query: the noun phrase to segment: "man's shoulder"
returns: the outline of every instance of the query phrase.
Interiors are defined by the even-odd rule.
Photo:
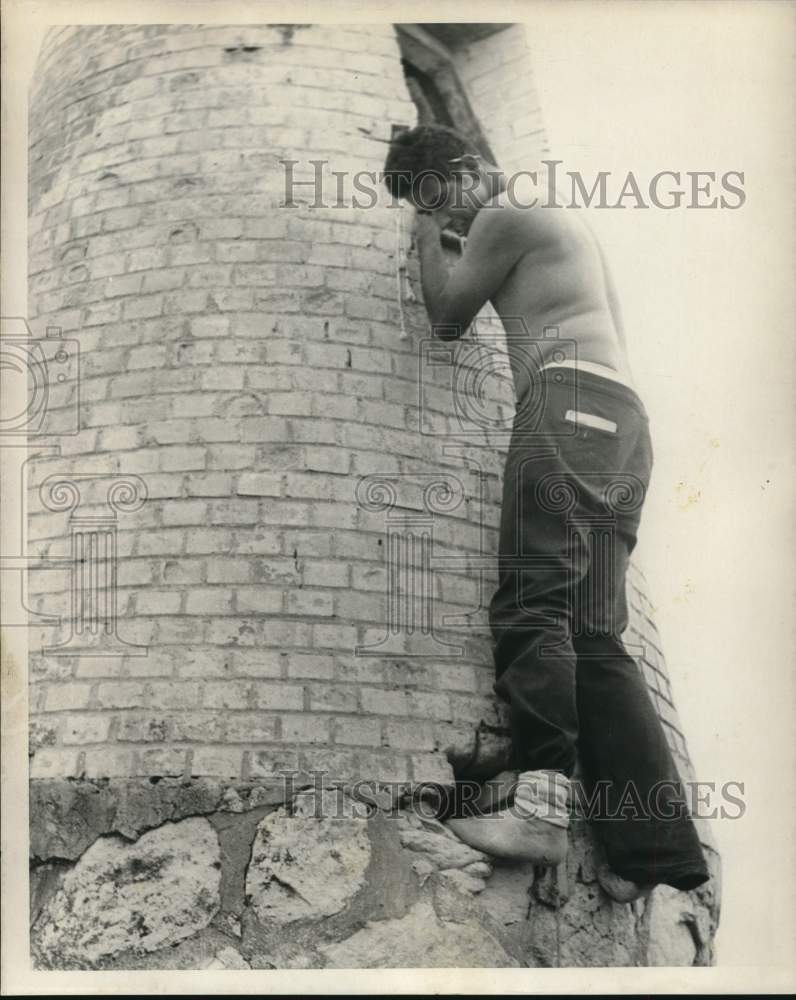
[[[501,192],[483,203],[475,220],[480,230],[485,234],[492,234],[519,238],[523,236],[528,237],[533,231],[535,227],[535,220],[531,218],[534,214],[532,210],[519,206],[506,196],[506,192]]]

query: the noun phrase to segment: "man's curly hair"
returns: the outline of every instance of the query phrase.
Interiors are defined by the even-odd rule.
[[[461,166],[457,161],[466,154],[473,154],[472,143],[465,137],[451,128],[438,125],[421,125],[414,128],[401,132],[392,140],[385,163],[384,182],[392,197],[400,199],[408,198],[412,192],[414,180],[424,174],[435,173],[449,179]]]

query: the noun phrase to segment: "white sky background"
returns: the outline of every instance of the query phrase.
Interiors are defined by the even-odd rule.
[[[723,909],[718,941],[719,965],[782,962],[792,945],[772,920],[773,899],[792,910],[793,850],[786,822],[793,816],[793,800],[781,783],[794,780],[792,646],[784,645],[793,608],[793,531],[786,528],[793,477],[793,126],[792,73],[794,8],[784,3],[632,3],[614,0],[606,4],[534,3],[528,36],[553,158],[592,179],[600,169],[615,172],[614,200],[629,169],[644,187],[659,170],[744,170],[747,202],[740,210],[589,210],[588,218],[602,240],[619,289],[633,370],[650,415],[656,466],[643,517],[638,556],[647,576],[676,700],[699,780],[745,782],[748,812],[741,820],[712,823],[723,858]]]
[[[699,778],[716,782],[745,781],[748,812],[741,821],[713,823],[724,864],[722,925],[719,934],[719,965],[790,965],[793,906],[793,679],[789,634],[793,592],[793,532],[787,518],[793,471],[793,300],[793,99],[793,6],[784,2],[576,3],[556,1],[506,8],[507,19],[527,19],[542,107],[555,158],[588,176],[609,169],[621,180],[631,169],[642,183],[660,170],[744,170],[747,202],[741,210],[589,211],[589,220],[601,236],[620,292],[634,372],[651,418],[656,463],[638,553],[648,580],[680,714]],[[13,293],[6,301],[6,314],[20,314],[25,308]],[[34,61],[40,35],[32,24],[28,62]],[[374,19],[390,14],[374,8]]]

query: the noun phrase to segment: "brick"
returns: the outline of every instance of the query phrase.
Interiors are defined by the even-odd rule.
[[[287,676],[293,678],[302,678],[328,680],[334,676],[334,658],[330,656],[292,652],[284,657],[287,668]]]
[[[74,750],[55,748],[39,748],[35,753],[30,762],[29,774],[31,779],[66,777],[72,777],[76,775],[78,753]]]
[[[251,689],[251,682],[229,679],[222,682],[208,682],[204,690],[203,705],[207,708],[212,707],[216,709],[249,709],[255,707]]]
[[[399,722],[386,722],[384,726],[384,746],[404,750],[434,750],[436,745],[433,728],[431,724],[407,720]]]
[[[361,692],[362,706],[363,711],[368,714],[385,715],[399,715],[404,716],[410,714],[406,693],[402,691],[393,691],[384,689],[368,688],[362,688]]]
[[[68,684],[51,685],[46,691],[46,712],[85,708],[89,707],[91,688],[90,684],[72,683]]]
[[[382,593],[366,594],[360,591],[342,591],[334,595],[334,603],[335,613],[340,617],[383,623],[387,622],[387,599],[382,589]]]
[[[265,353],[265,345],[258,341],[236,339],[232,340],[220,341],[215,345],[215,357],[219,363],[256,365],[263,361]],[[260,412],[259,407],[251,412]],[[264,401],[258,401],[262,407]],[[250,378],[248,384],[252,384]],[[247,372],[247,376],[251,373]]]
[[[238,612],[243,613],[275,614],[281,612],[283,605],[283,594],[281,590],[275,588],[269,589],[260,586],[248,588],[237,588],[236,593],[236,604]]]
[[[146,749],[140,754],[141,766],[141,773],[148,776],[181,776],[186,772],[187,762],[187,757],[185,749],[171,748]]]
[[[160,710],[169,708],[182,709],[187,709],[199,707],[201,699],[201,686],[198,682],[178,681],[161,681],[151,682],[149,686],[151,695],[151,704]]]
[[[377,747],[381,745],[381,721],[377,719],[370,719],[359,716],[348,716],[335,719],[333,728],[334,732],[334,739],[336,743],[345,745]]]
[[[282,738],[285,742],[308,743],[325,743],[330,741],[330,729],[327,718],[304,714],[288,714],[282,716],[281,722],[282,728]]]
[[[223,337],[228,334],[230,321],[228,317],[215,315],[217,316],[204,316],[193,319],[190,324],[190,328],[192,336],[197,337]]]
[[[282,417],[274,415],[267,417],[250,417],[241,419],[241,439],[244,443],[253,441],[259,444],[266,442],[288,442],[290,438],[288,422]]]
[[[252,554],[276,554],[282,552],[282,544],[280,532],[259,527],[255,527],[238,534],[236,548],[239,555]]]
[[[165,345],[157,345],[150,344],[131,349],[126,366],[130,369],[162,368],[165,365],[167,356],[167,349]]]
[[[317,616],[332,616],[334,599],[332,595],[318,590],[292,590],[286,596],[285,609],[287,614],[293,614]]]
[[[485,697],[479,698],[454,694],[450,696],[451,713],[449,717],[458,722],[466,722],[477,723],[482,720],[489,724],[493,724],[497,721],[496,710],[494,699]],[[438,718],[445,718],[441,714]]]
[[[406,759],[396,756],[394,752],[381,752],[366,750],[360,750],[359,755],[360,773],[370,781],[393,782],[403,782],[408,780],[409,776],[408,763]]]
[[[282,494],[282,476],[266,473],[246,473],[239,477],[237,485],[237,494],[245,496],[263,496],[276,497]]]
[[[146,697],[144,685],[138,682],[114,681],[98,684],[95,699],[97,706],[104,710],[118,708],[135,708],[144,706]]]
[[[121,742],[145,743],[164,742],[169,739],[170,725],[168,717],[147,714],[143,715],[132,714],[118,718],[116,729],[116,739]]]
[[[433,671],[439,687],[445,689],[472,692],[476,690],[476,683],[475,668],[469,664],[454,663],[442,661],[434,664]],[[494,676],[490,669],[489,676],[490,689]]]
[[[351,455],[349,451],[336,447],[327,448],[321,447],[308,447],[305,452],[305,465],[308,470],[333,473],[343,475],[349,472],[351,461]]]
[[[123,303],[122,310],[122,315],[125,320],[138,319],[145,319],[151,316],[160,316],[163,312],[163,298],[159,295],[148,295],[134,299],[129,299]]]
[[[212,470],[222,470],[226,471],[251,468],[254,464],[256,451],[253,446],[226,444],[222,446],[209,445],[206,450],[207,460],[207,469]]]
[[[236,239],[243,234],[244,220],[231,218],[218,218],[216,219],[205,219],[200,221],[200,238],[207,240]]]
[[[354,497],[353,485],[347,479],[343,480],[333,479],[327,476],[321,476],[313,473],[287,472],[286,477],[286,486],[285,495],[289,497],[298,497],[312,499],[351,501]]]
[[[230,365],[210,368],[202,371],[200,386],[203,391],[222,391],[226,392],[243,388],[244,382],[244,373],[240,368]],[[235,437],[240,437],[236,432]]]
[[[119,296],[135,295],[140,289],[143,281],[141,274],[133,274],[131,275],[114,275],[109,277],[105,285],[105,296],[109,298]]]
[[[282,778],[284,773],[296,773],[299,769],[299,757],[297,751],[280,747],[273,747],[266,750],[256,750],[251,753],[250,762],[250,777],[255,778]]]
[[[227,714],[214,711],[203,711],[193,710],[189,712],[177,712],[167,718],[172,740],[176,742],[188,742],[204,744],[220,742],[225,738]]]
[[[140,560],[122,559],[118,561],[117,576],[117,583],[121,587],[143,586],[151,583],[155,580],[154,565],[150,560]]]
[[[164,526],[183,524],[200,525],[206,523],[206,504],[202,502],[174,499],[163,506],[162,519]]]
[[[146,615],[169,615],[179,613],[182,599],[182,593],[170,591],[146,590],[137,594],[136,601],[136,613]]]
[[[312,394],[307,392],[274,392],[269,395],[268,400],[269,413],[276,415],[304,415],[310,412],[313,400]]]
[[[186,471],[206,468],[206,453],[204,447],[175,447],[161,449],[161,470],[166,471]]]
[[[185,478],[185,489],[188,496],[203,497],[221,497],[228,496],[232,491],[232,476],[222,473],[192,473]]]
[[[238,558],[225,558],[221,556],[217,556],[207,561],[207,583],[244,583],[252,579],[254,569],[254,565],[251,560]]]
[[[312,626],[312,647],[317,648],[331,648],[342,649],[348,652],[352,651],[357,642],[357,630],[354,626],[340,625],[317,624]]]
[[[229,656],[216,649],[181,647],[174,655],[176,670],[179,677],[215,678],[229,676],[231,669]]]
[[[230,500],[228,501],[209,501],[208,506],[208,513],[211,524],[257,524],[260,520],[260,506],[257,500]]]
[[[180,291],[169,294],[164,299],[164,314],[182,316],[188,313],[201,312],[207,308],[208,295],[205,289],[193,291]]]
[[[174,652],[166,649],[159,649],[151,646],[147,648],[146,656],[132,656],[125,658],[125,666],[124,675],[129,678],[144,677],[167,677],[172,675],[174,671]],[[155,617],[151,621],[156,622]]]
[[[207,747],[194,750],[190,773],[194,776],[208,776],[226,778],[237,778],[241,777],[243,765],[243,751],[235,748]]]
[[[351,349],[351,368],[366,371],[386,373],[390,373],[392,369],[391,359],[390,355],[385,351],[355,347]]]
[[[136,773],[138,769],[136,761],[137,757],[135,751],[111,746],[107,746],[100,748],[94,748],[84,752],[84,762],[82,770],[79,776],[87,778],[126,777]]]
[[[447,785],[453,784],[454,778],[453,769],[444,753],[428,753],[426,754],[412,754],[409,759],[413,779],[415,783],[426,782]]]
[[[309,707],[311,711],[357,712],[358,707],[358,689],[337,684],[325,684],[311,683],[306,687],[309,694]]]
[[[104,213],[103,222],[103,230],[107,231],[119,229],[128,229],[137,225],[141,215],[140,209],[134,207],[130,208],[122,208],[112,209]]]
[[[324,560],[312,560],[303,561],[301,571],[301,578],[304,585],[310,587],[338,587],[345,588],[349,586],[349,576],[350,568],[348,564],[342,561]]]
[[[304,695],[302,686],[291,684],[283,684],[255,681],[252,688],[256,703],[259,707],[274,710],[301,711],[304,706]]]
[[[276,678],[282,676],[289,655],[276,650],[262,649],[236,650],[231,655],[232,670],[235,674],[258,678]],[[297,654],[291,654],[293,657]]]
[[[112,300],[107,302],[95,304],[88,307],[85,312],[83,321],[83,325],[87,327],[95,325],[106,324],[116,322],[121,319],[122,309],[122,304],[120,300]]]
[[[29,753],[42,747],[53,746],[60,742],[61,716],[51,716],[43,718],[30,718],[29,722],[28,737]]]
[[[264,742],[273,742],[276,738],[276,719],[259,713],[246,713],[232,712],[227,715],[225,740],[235,743],[245,743],[250,744]]]
[[[154,619],[157,623],[156,642],[167,646],[171,645],[201,642],[204,636],[205,628],[205,620],[192,617],[181,615],[177,616],[160,616]]]
[[[204,554],[227,550],[231,547],[233,535],[228,528],[206,528],[188,532],[187,536],[186,549],[187,553],[199,553]]]
[[[233,590],[221,587],[213,587],[214,588],[194,589],[187,594],[185,613],[193,615],[222,614],[230,614],[233,609]]]

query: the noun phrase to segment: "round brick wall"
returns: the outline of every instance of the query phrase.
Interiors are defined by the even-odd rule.
[[[149,26],[54,28],[42,52],[30,110],[30,318],[37,335],[55,329],[80,352],[80,385],[53,386],[46,451],[29,461],[29,553],[49,562],[30,572],[31,609],[38,615],[63,615],[58,629],[37,618],[31,630],[33,777],[205,776],[250,780],[288,769],[325,770],[335,777],[402,781],[451,780],[451,765],[473,751],[476,730],[501,744],[501,715],[492,693],[493,667],[485,610],[494,586],[501,471],[513,402],[505,379],[455,383],[461,369],[447,344],[431,345],[415,265],[395,208],[315,206],[313,159],[323,161],[324,198],[335,199],[333,171],[380,171],[392,126],[415,122],[392,26]],[[635,569],[629,581],[631,640],[644,647],[643,669],[679,760],[688,762],[641,576]],[[295,161],[293,205],[287,208],[283,159]],[[462,408],[470,400],[476,426],[463,429]]]

